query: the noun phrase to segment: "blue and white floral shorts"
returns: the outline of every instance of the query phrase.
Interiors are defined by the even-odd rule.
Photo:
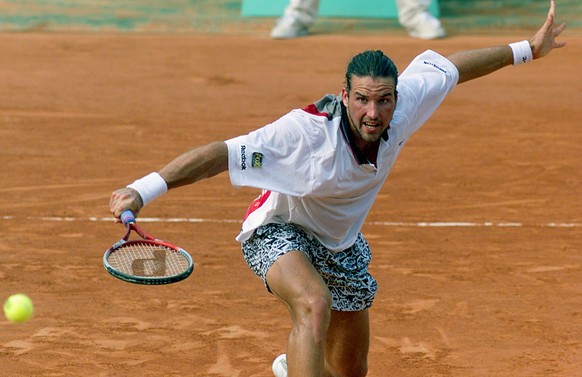
[[[338,311],[359,311],[371,307],[377,291],[377,283],[368,271],[368,267],[371,260],[371,251],[367,242],[360,232],[354,245],[343,251],[333,253],[321,245],[319,241],[294,224],[267,224],[258,228],[250,238],[242,244],[243,256],[254,273],[264,281],[267,288],[266,275],[268,270],[279,257],[289,252],[296,250],[302,251],[309,259],[315,268],[320,274],[330,290],[332,299],[332,309]]]

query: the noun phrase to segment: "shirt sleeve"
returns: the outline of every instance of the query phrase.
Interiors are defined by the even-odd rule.
[[[399,95],[397,109],[394,116],[396,120],[405,124],[405,129],[408,137],[421,127],[435,111],[458,82],[459,74],[455,65],[443,56],[433,51],[429,50],[416,57],[400,75],[397,88]]]
[[[236,187],[253,187],[295,196],[305,196],[311,192],[313,183],[312,154],[312,141],[305,133],[307,128],[300,110],[295,110],[276,121],[246,135],[240,136],[226,141],[229,157],[229,175],[231,183]]]

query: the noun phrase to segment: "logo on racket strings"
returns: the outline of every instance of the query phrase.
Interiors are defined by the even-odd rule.
[[[166,276],[166,250],[162,249],[156,249],[151,252],[151,258],[147,258],[137,259],[133,261],[131,266],[133,274],[139,276]]]

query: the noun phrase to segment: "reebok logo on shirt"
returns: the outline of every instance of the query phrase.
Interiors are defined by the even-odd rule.
[[[240,149],[241,155],[241,170],[246,170],[247,166],[246,161],[246,145],[241,145]]]
[[[252,168],[262,168],[263,159],[264,155],[261,153],[257,152],[253,152],[251,158],[250,163]],[[246,145],[241,145],[240,148],[240,162],[241,160],[240,167],[241,171],[243,171],[247,169],[247,158],[246,153],[247,149]]]

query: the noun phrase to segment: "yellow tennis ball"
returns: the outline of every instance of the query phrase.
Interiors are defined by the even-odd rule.
[[[3,308],[6,318],[10,321],[14,323],[23,323],[27,321],[32,315],[34,309],[33,304],[30,298],[24,294],[14,294],[9,297],[5,302]]]

